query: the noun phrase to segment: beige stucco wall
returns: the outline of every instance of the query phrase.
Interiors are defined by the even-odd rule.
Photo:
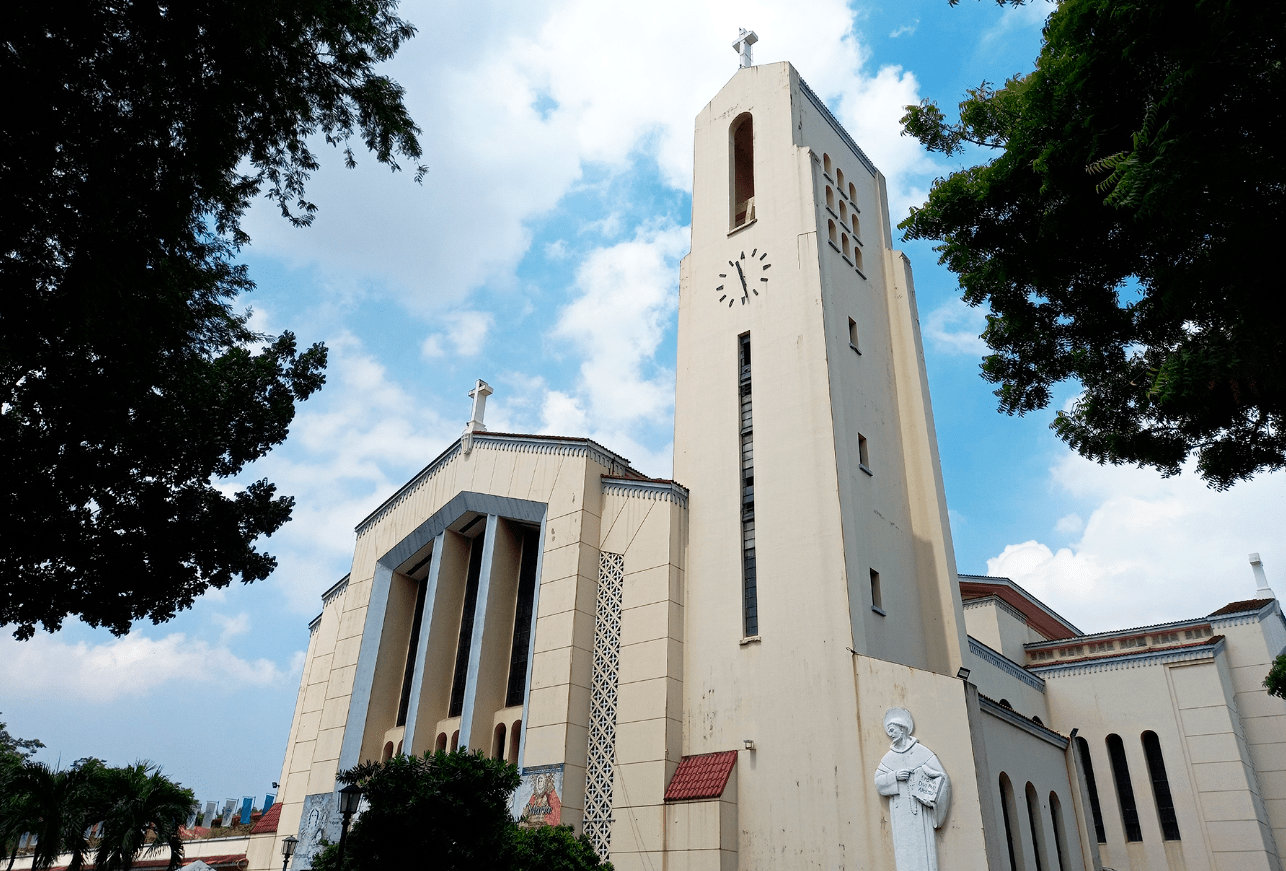
[[[1087,663],[1079,668],[1044,672],[1053,726],[1065,734],[1076,728],[1088,744],[1108,841],[1098,848],[1104,865],[1120,870],[1168,869],[1179,863],[1188,870],[1280,868],[1234,695],[1225,652],[1176,653],[1172,659]],[[1140,735],[1149,729],[1158,736],[1182,839],[1164,842]],[[1120,735],[1125,752],[1143,836],[1142,842],[1126,843],[1115,781],[1105,742],[1108,734]]]

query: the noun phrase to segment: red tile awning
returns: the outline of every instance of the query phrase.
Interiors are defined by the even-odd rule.
[[[737,751],[725,751],[699,755],[683,757],[672,778],[664,796],[666,802],[717,798],[722,796],[737,759]]]

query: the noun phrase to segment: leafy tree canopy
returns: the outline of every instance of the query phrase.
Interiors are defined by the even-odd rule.
[[[979,145],[996,153],[990,161],[936,180],[927,202],[900,224],[908,239],[940,239],[941,261],[959,276],[966,303],[991,309],[983,337],[992,351],[982,364],[983,377],[996,384],[1000,410],[1022,414],[1048,405],[1054,383],[1075,379],[1085,391],[1051,426],[1080,454],[1100,462],[1150,464],[1170,476],[1194,453],[1198,473],[1215,489],[1286,464],[1286,311],[1281,301],[1282,277],[1272,254],[1286,223],[1286,168],[1281,145],[1286,128],[1286,4],[1196,0],[1063,0],[1047,21],[1035,70],[996,89],[985,83],[967,94],[953,122],[930,100],[908,108],[903,129],[930,149],[950,156]]]
[[[19,738],[10,734],[5,723],[0,721],[0,778],[3,778],[5,771],[17,765],[45,746],[40,740]]]
[[[440,751],[417,757],[398,754],[385,763],[367,762],[340,774],[340,782],[361,785],[369,806],[354,823],[347,839],[342,869],[338,862],[337,844],[328,847],[312,861],[313,871],[365,871],[401,867],[417,867],[432,856],[434,867],[449,871],[470,871],[483,867],[499,871],[611,871],[610,863],[601,863],[587,837],[576,837],[570,827],[544,826],[532,829],[520,828],[510,816],[509,798],[521,781],[514,765],[463,750],[448,753]]]
[[[183,858],[183,843],[178,830],[196,805],[194,794],[162,774],[159,768],[144,761],[115,769],[94,758],[86,758],[61,771],[31,760],[21,763],[6,783],[0,803],[0,840],[7,845],[11,860],[21,834],[29,832],[37,836],[32,862],[35,869],[48,869],[64,854],[70,854],[69,871],[78,871],[91,856],[96,869],[103,871],[128,871],[141,854],[168,848],[170,870],[178,868]],[[86,833],[98,823],[103,823],[97,844],[91,844]]]
[[[1281,654],[1276,657],[1270,670],[1263,683],[1264,687],[1270,695],[1286,699],[1286,654]]]
[[[290,331],[273,338],[254,334],[234,300],[254,287],[236,252],[249,241],[239,222],[254,197],[263,192],[294,225],[307,225],[317,208],[305,198],[305,183],[318,164],[313,145],[321,141],[340,147],[351,167],[354,137],[386,165],[422,154],[399,84],[375,71],[415,30],[395,15],[396,0],[196,0],[178,4],[149,0],[72,0],[68,3],[16,3],[5,7],[0,69],[11,102],[0,123],[0,444],[5,466],[0,502],[0,622],[29,638],[38,623],[54,631],[68,614],[123,635],[137,619],[166,620],[208,588],[266,578],[276,561],[254,545],[289,519],[292,503],[264,479],[239,489],[219,485],[283,440],[299,403],[323,385],[326,350],[320,343],[302,351]]]

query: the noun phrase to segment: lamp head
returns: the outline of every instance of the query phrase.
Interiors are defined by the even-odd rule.
[[[281,847],[281,851],[284,858],[288,859],[292,857],[295,851],[298,842],[298,838],[292,835],[285,838],[282,843]]]
[[[349,816],[356,812],[359,805],[362,792],[361,787],[355,784],[350,784],[339,790],[339,810],[344,816]]]

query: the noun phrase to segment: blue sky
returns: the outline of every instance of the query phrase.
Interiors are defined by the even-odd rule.
[[[210,593],[168,625],[141,624],[124,640],[75,624],[24,643],[0,637],[0,716],[15,734],[44,739],[49,762],[96,755],[116,764],[149,758],[209,800],[263,793],[278,779],[312,617],[320,611],[320,594],[349,569],[354,524],[457,437],[469,413],[468,389],[479,376],[494,385],[486,419],[491,430],[590,435],[657,477],[670,473],[677,266],[688,245],[693,118],[737,68],[732,43],[739,25],[757,30],[756,62],[792,61],[886,175],[896,221],[921,200],[933,179],[956,168],[898,134],[902,106],[927,96],[953,108],[968,87],[1030,70],[1049,6],[1042,0],[1014,11],[988,3],[911,0],[895,3],[654,2],[645,8],[578,0],[541,5],[489,2],[405,2],[403,12],[421,31],[390,66],[420,126],[429,174],[421,187],[366,160],[349,172],[328,152],[309,192],[322,211],[311,229],[293,229],[265,203],[246,219],[253,244],[243,253],[259,286],[246,300],[263,332],[293,329],[303,342],[325,341],[331,349],[328,386],[301,408],[289,439],[245,477],[267,477],[298,499],[293,521],[265,545],[281,562],[269,580]],[[958,566],[962,572],[1008,574],[1087,631],[1198,615],[1255,592],[1246,553],[1261,551],[1271,580],[1283,584],[1286,476],[1270,475],[1216,494],[1189,473],[1167,481],[1149,470],[1095,466],[1072,455],[1047,429],[1054,409],[1022,419],[1002,416],[978,371],[982,314],[959,303],[956,283],[926,243],[903,245],[913,264]],[[1076,395],[1069,385],[1055,396],[1059,406]]]

